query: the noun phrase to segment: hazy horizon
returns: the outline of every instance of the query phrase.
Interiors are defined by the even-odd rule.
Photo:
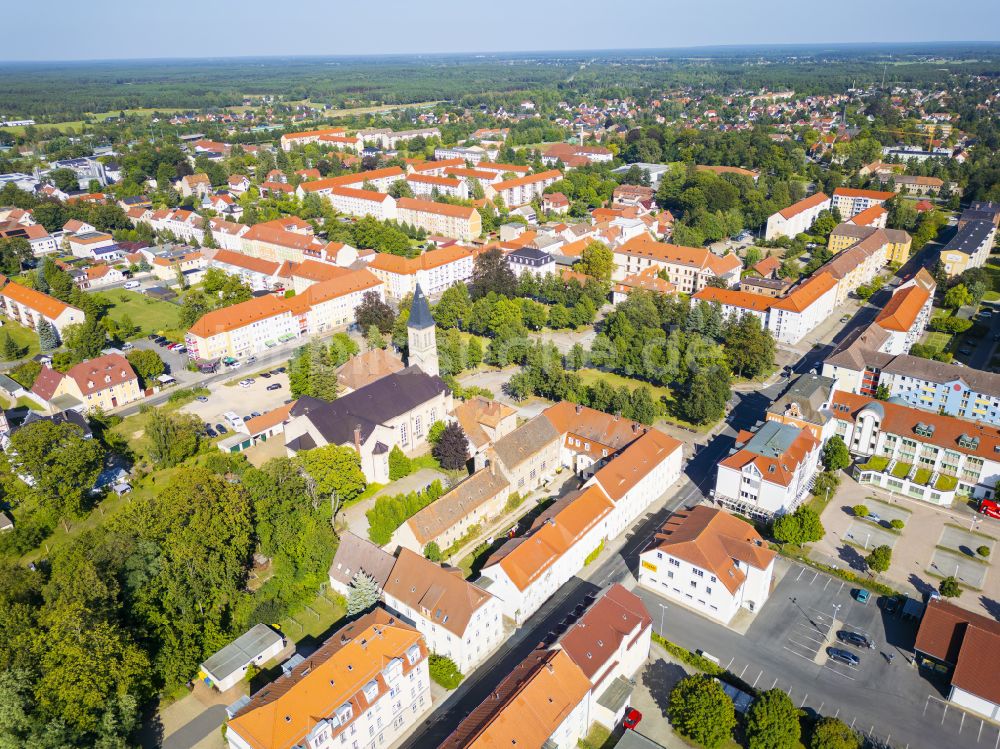
[[[942,8],[929,0],[844,0],[836,13],[841,24],[817,23],[814,6],[790,0],[764,0],[755,4],[732,0],[715,0],[709,15],[699,7],[637,7],[632,15],[608,18],[607,5],[596,0],[551,0],[547,3],[511,0],[504,6],[471,4],[457,0],[433,0],[425,6],[388,0],[385,12],[375,16],[362,7],[323,5],[299,0],[277,7],[262,0],[246,0],[238,6],[209,5],[182,10],[175,6],[157,7],[121,0],[108,0],[95,12],[95,6],[60,0],[21,7],[18,11],[20,28],[29,32],[10,36],[1,55],[4,63],[43,63],[292,57],[461,55],[666,50],[724,47],[753,47],[978,43],[996,43],[999,39],[978,37],[1000,27],[1000,4],[994,0],[961,0],[946,11],[950,23],[932,23]]]

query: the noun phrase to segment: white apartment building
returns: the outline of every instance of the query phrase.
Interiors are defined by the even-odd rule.
[[[831,209],[831,199],[821,191],[771,215],[768,219],[765,238],[770,240],[780,236],[794,237],[798,234],[807,231],[822,211]]]
[[[529,204],[536,199],[540,199],[546,188],[563,177],[559,170],[549,170],[539,173],[502,181],[495,183],[493,187],[497,194],[508,208],[513,208]]]
[[[842,220],[846,221],[856,215],[876,206],[884,207],[885,203],[894,197],[896,193],[890,192],[839,187],[834,190],[830,206],[839,210]]]
[[[333,187],[325,195],[335,210],[344,214],[357,217],[372,216],[380,220],[395,220],[397,216],[396,200],[388,194],[350,187]]]
[[[386,296],[397,300],[415,292],[418,284],[428,296],[436,296],[456,283],[466,283],[472,278],[473,262],[473,253],[467,248],[456,245],[426,251],[414,259],[380,252],[369,264],[369,270],[384,283]]]
[[[38,323],[44,319],[53,326],[60,335],[68,325],[85,322],[85,313],[81,310],[71,306],[49,295],[13,282],[7,282],[0,291],[0,314],[33,330],[37,330]]]
[[[768,420],[752,433],[741,429],[731,454],[719,462],[714,497],[716,501],[740,514],[757,518],[768,518],[794,511],[810,490],[818,467],[821,443],[810,429]]]
[[[397,217],[400,222],[423,229],[432,235],[442,236],[467,241],[477,238],[482,232],[481,216],[475,208],[470,206],[454,205],[410,198],[400,198],[396,204]]]
[[[742,263],[735,254],[719,256],[704,248],[695,248],[657,242],[644,233],[613,249],[615,267],[611,278],[616,282],[654,267],[654,272],[664,271],[678,292],[691,294],[704,288],[713,277],[719,277],[732,286],[739,281]]]
[[[431,707],[427,646],[423,637],[416,629],[379,607],[370,613],[338,630],[314,653],[245,702],[232,706],[225,733],[229,749],[287,749],[294,747],[325,749],[389,747],[419,723]]]
[[[469,199],[469,190],[465,180],[454,178],[424,174],[410,174],[406,179],[416,197],[432,198],[436,195],[444,195],[463,200]]]
[[[346,134],[345,128],[341,127],[328,128],[284,134],[280,139],[280,145],[282,149],[287,152],[291,151],[293,147],[317,142],[324,136],[342,136]]]
[[[724,511],[701,505],[689,510],[673,514],[639,557],[638,584],[669,600],[679,603],[723,624],[729,623],[739,610],[758,611],[768,600],[776,553],[770,549],[751,524]]]
[[[394,182],[405,179],[406,173],[399,167],[387,167],[385,168],[355,173],[301,183],[296,189],[296,193],[301,199],[310,194],[317,194],[323,197],[327,197],[332,189],[342,187],[364,189],[366,184],[374,187],[375,191],[387,193]]]
[[[445,568],[406,548],[400,550],[392,570],[383,587],[384,604],[424,635],[429,651],[453,660],[463,674],[469,674],[505,641],[500,601],[495,596],[463,578],[456,568]]]
[[[253,257],[229,250],[220,249],[213,252],[206,267],[216,268],[245,282],[255,291],[268,290],[280,284],[277,275],[281,263]],[[206,256],[213,251],[205,250]]]

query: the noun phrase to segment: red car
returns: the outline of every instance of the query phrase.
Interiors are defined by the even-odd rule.
[[[626,729],[635,730],[642,720],[642,713],[633,708],[629,708],[626,712],[623,719],[623,727]]]
[[[1000,519],[1000,504],[996,500],[986,499],[980,500],[978,511],[986,516]]]

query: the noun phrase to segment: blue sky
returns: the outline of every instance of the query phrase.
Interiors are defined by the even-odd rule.
[[[338,0],[203,0],[189,4],[165,0],[104,0],[88,3],[75,0],[17,3],[17,33],[6,33],[0,60],[23,60],[367,54],[686,47],[722,44],[768,44],[853,42],[996,41],[1000,27],[1000,0],[981,0],[845,0],[832,4],[806,0],[653,0],[626,2],[587,0],[386,0],[379,3]]]

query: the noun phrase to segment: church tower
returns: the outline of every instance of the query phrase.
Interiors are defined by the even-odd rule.
[[[408,333],[408,362],[410,366],[416,365],[426,374],[434,376],[439,375],[439,367],[436,340],[435,324],[427,300],[418,283],[413,297],[407,329]]]

